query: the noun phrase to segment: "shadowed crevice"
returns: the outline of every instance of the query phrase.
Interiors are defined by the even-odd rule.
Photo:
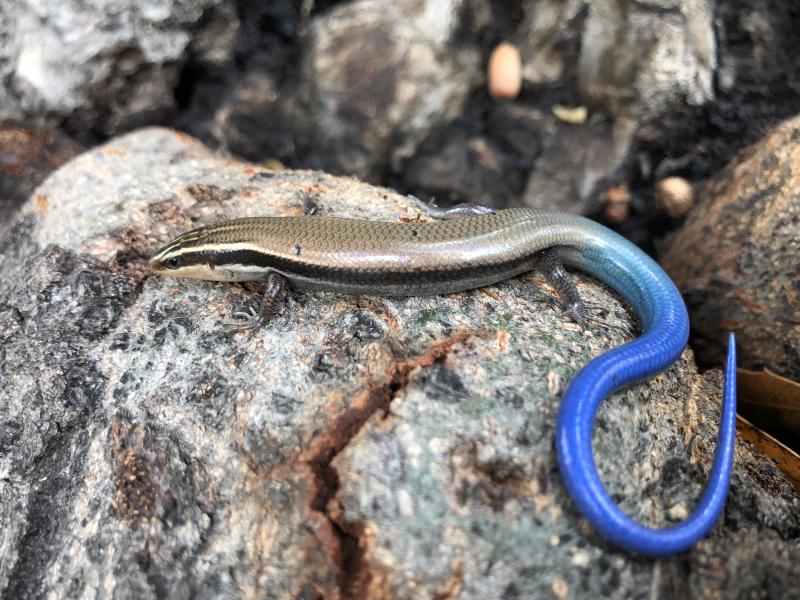
[[[340,593],[343,599],[358,599],[366,597],[371,576],[366,558],[368,542],[363,536],[362,524],[348,522],[334,500],[341,489],[340,475],[332,463],[335,457],[355,438],[372,415],[380,411],[388,415],[390,404],[400,391],[408,385],[411,371],[417,367],[425,367],[444,361],[453,347],[477,336],[486,336],[485,332],[465,331],[457,333],[433,346],[426,352],[416,357],[399,360],[390,364],[382,381],[372,384],[360,398],[355,398],[352,404],[357,407],[345,411],[335,419],[328,431],[315,442],[315,447],[306,462],[310,466],[315,479],[316,493],[311,502],[311,508],[319,512],[328,520],[339,543],[338,556],[331,557],[337,566]]]

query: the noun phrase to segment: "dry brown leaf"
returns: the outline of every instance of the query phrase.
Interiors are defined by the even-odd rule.
[[[737,387],[739,398],[739,408],[741,412],[747,414],[763,428],[788,430],[800,434],[800,383],[773,373],[766,369],[762,371],[752,371],[739,368],[737,372]]]
[[[751,443],[760,451],[772,458],[780,469],[784,472],[795,488],[800,494],[800,456],[792,450],[767,433],[761,430],[741,416],[737,415],[737,432],[742,439]]]

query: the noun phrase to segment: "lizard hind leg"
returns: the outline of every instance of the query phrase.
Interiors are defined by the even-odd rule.
[[[595,323],[608,328],[616,329],[629,335],[633,332],[625,327],[614,324],[591,314],[590,308],[603,308],[593,304],[584,302],[581,298],[573,277],[564,267],[558,257],[556,250],[552,248],[548,248],[537,253],[534,267],[543,274],[548,282],[556,291],[567,315],[583,329],[587,328],[589,323]]]
[[[574,279],[566,270],[560,261],[554,249],[548,248],[537,253],[535,260],[535,268],[542,273],[549,284],[555,289],[568,316],[585,330],[589,321],[596,320],[590,316],[585,303],[581,299]]]

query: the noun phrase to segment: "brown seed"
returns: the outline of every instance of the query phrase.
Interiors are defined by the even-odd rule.
[[[604,217],[609,223],[616,224],[621,224],[629,217],[630,211],[631,193],[626,183],[611,187],[605,192],[605,200]]]
[[[630,211],[629,209],[629,205],[616,203],[610,203],[605,206],[604,215],[605,219],[610,223],[615,224],[620,224],[626,221],[629,216]]]
[[[606,192],[606,203],[629,204],[631,200],[631,194],[627,184],[621,184],[609,188]]]
[[[520,53],[517,48],[510,43],[502,42],[492,52],[489,59],[487,73],[487,82],[490,95],[495,99],[514,99],[518,96],[521,89],[522,81],[521,67],[522,68]]]
[[[694,203],[694,191],[691,183],[684,178],[673,176],[658,181],[655,186],[657,206],[673,218],[680,217],[687,213]]]

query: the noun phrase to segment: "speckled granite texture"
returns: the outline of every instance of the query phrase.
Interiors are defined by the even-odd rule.
[[[125,136],[72,160],[48,178],[0,235],[0,585],[3,598],[50,597],[143,598],[723,598],[791,598],[800,579],[800,500],[772,462],[745,443],[738,444],[730,500],[720,524],[688,554],[658,561],[632,557],[604,544],[577,514],[561,483],[552,442],[559,397],[576,371],[589,359],[632,336],[614,328],[582,331],[565,317],[551,291],[537,275],[446,297],[393,299],[291,293],[270,326],[253,334],[230,333],[219,326],[233,308],[258,301],[257,287],[174,280],[147,275],[145,258],[171,237],[194,226],[237,216],[298,214],[309,200],[323,213],[379,219],[421,219],[407,198],[360,182],[313,172],[276,172],[215,156],[193,139],[166,129],[147,129]],[[684,518],[704,484],[714,449],[721,381],[719,371],[698,376],[688,351],[670,371],[609,399],[600,410],[593,445],[608,490],[636,518],[659,527]],[[604,319],[634,329],[626,309],[603,287],[581,275],[579,289]]]

